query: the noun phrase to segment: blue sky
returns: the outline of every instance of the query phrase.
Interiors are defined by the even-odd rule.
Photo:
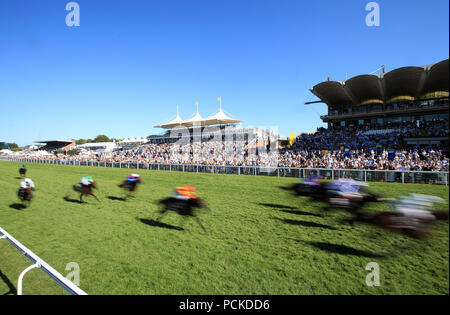
[[[449,58],[449,4],[447,0],[419,1],[380,1],[381,26],[369,28],[365,23],[367,1],[207,0],[115,0],[79,0],[81,26],[75,27],[65,26],[67,0],[0,0],[0,140],[25,145],[41,139],[92,138],[99,134],[119,138],[160,133],[154,126],[172,119],[179,103],[182,118],[187,119],[195,114],[195,102],[199,101],[200,115],[207,116],[218,111],[217,97],[221,96],[224,109],[236,118],[244,120],[244,126],[277,126],[281,135],[312,131],[322,125],[319,115],[326,113],[326,105],[305,106],[303,102],[314,99],[308,89],[330,76],[336,80],[371,72],[385,64],[388,70],[403,66],[430,64]]]

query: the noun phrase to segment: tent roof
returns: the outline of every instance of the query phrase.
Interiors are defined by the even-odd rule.
[[[191,118],[183,122],[182,125],[186,127],[195,126],[203,126],[205,121],[201,116],[198,111],[198,107],[195,115]]]
[[[205,125],[224,124],[230,124],[237,123],[241,123],[242,121],[230,118],[230,117],[226,115],[222,108],[220,107],[219,111],[216,114],[205,119]]]
[[[195,115],[189,119],[183,121],[179,115],[177,109],[177,116],[173,120],[166,124],[155,126],[155,128],[172,129],[181,127],[206,126],[222,124],[231,124],[240,123],[243,121],[234,119],[230,117],[223,111],[222,107],[220,107],[219,111],[215,114],[207,118],[202,118],[198,111],[198,106],[197,111]]]
[[[181,127],[184,122],[181,118],[179,114],[179,108],[177,104],[177,113],[176,117],[169,122],[165,124],[156,126],[153,127],[157,128],[170,129],[177,127]]]

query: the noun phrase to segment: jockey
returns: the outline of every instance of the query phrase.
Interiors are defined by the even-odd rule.
[[[21,168],[23,169],[27,169],[26,165],[24,164],[22,164]]]
[[[141,182],[140,175],[138,174],[130,174],[129,176],[128,174],[126,181],[126,185],[131,188],[135,188],[137,184]]]
[[[366,183],[358,182],[352,179],[341,179],[334,181],[327,185],[328,194],[335,197],[330,199],[333,203],[337,203],[343,206],[351,206],[353,202],[361,202],[366,194],[362,191],[362,186],[368,186]]]
[[[311,175],[305,179],[304,182],[305,185],[314,186],[320,186],[319,178],[320,179],[324,178],[323,177],[318,175]]]
[[[24,179],[21,183],[21,185],[20,183],[22,189],[27,189],[34,190],[35,186],[33,181],[31,179],[28,178]]]
[[[431,196],[412,194],[409,196],[403,197],[393,204],[395,212],[402,216],[419,219],[434,220],[435,216],[429,211],[435,202],[440,202],[440,201]]]
[[[92,177],[90,176],[86,176],[82,178],[81,177],[80,184],[83,186],[88,186],[95,182],[94,181]]]
[[[176,199],[185,200],[196,199],[198,195],[197,194],[195,191],[196,190],[195,187],[189,186],[180,186],[175,189],[175,197]]]
[[[358,182],[352,179],[339,179],[336,181],[334,181],[328,185],[329,190],[334,190],[344,194],[347,193],[354,193],[356,194],[362,191],[362,186],[368,186],[366,183]]]
[[[140,175],[138,174],[129,174],[127,178],[127,182],[131,183],[135,183],[140,181]]]

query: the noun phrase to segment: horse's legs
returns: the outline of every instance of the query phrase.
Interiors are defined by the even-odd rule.
[[[195,218],[197,222],[204,231],[205,232],[207,232],[205,228],[202,224],[200,220],[197,216],[193,217]]]
[[[92,196],[99,202],[101,201],[91,192],[88,194]]]

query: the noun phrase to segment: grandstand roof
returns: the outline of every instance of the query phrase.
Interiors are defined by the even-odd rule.
[[[230,118],[230,117],[225,114],[221,106],[219,110],[216,114],[209,117],[205,119],[206,126],[207,125],[224,124],[228,124],[241,123],[242,121]]]
[[[198,105],[197,110],[195,115],[191,118],[187,120],[182,120],[178,112],[178,106],[177,109],[177,115],[174,119],[167,123],[162,125],[155,126],[155,128],[172,129],[182,127],[205,126],[217,125],[221,124],[221,125],[241,123],[243,121],[234,119],[228,116],[223,110],[221,105],[219,111],[215,114],[207,118],[202,118],[198,110]]]
[[[186,127],[195,126],[203,126],[205,121],[201,116],[198,111],[198,107],[197,105],[197,110],[195,115],[191,118],[183,122],[182,125]]]
[[[70,144],[74,141],[72,140],[48,140],[44,141],[35,141],[35,143],[47,143],[45,144],[52,143],[65,143]]]
[[[329,106],[338,105],[359,105],[383,103],[390,103],[398,101],[420,99],[438,97],[449,97],[449,58],[433,65],[418,67],[414,66],[398,68],[387,73],[383,73],[378,75],[360,75],[344,81],[326,81],[318,84],[311,89],[312,93]]]

